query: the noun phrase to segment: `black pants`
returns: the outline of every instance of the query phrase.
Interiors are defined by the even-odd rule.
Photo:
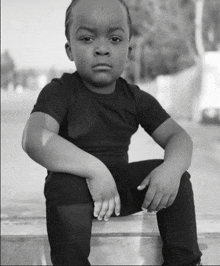
[[[90,251],[90,247],[91,231],[93,215],[93,202],[89,191],[85,179],[80,177],[61,173],[55,173],[46,183],[45,188],[45,193],[47,209],[47,225],[48,235],[51,251],[51,258],[53,265],[90,265],[88,259]],[[162,251],[164,260],[164,265],[185,265],[189,266],[194,265],[200,261],[201,253],[198,247],[193,192],[190,180],[190,176],[187,171],[182,177],[178,193],[173,205],[158,212],[157,219],[159,229],[163,243],[163,247]],[[150,160],[120,165],[110,169],[115,180],[121,199],[121,215],[125,216],[140,211],[147,189],[143,191],[138,191],[137,187],[142,181],[152,170],[163,162],[162,160]]]

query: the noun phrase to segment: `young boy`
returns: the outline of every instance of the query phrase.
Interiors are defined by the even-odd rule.
[[[70,60],[75,62],[77,72],[70,74],[65,74],[59,79],[55,79],[42,90],[40,94],[25,128],[23,136],[23,148],[31,158],[48,170],[45,186],[45,192],[47,212],[47,228],[51,251],[51,258],[53,265],[90,265],[88,260],[90,249],[91,230],[93,217],[107,221],[112,216],[127,215],[140,211],[144,208],[151,212],[157,210],[157,220],[163,243],[163,249],[164,265],[199,265],[201,255],[197,242],[195,214],[192,190],[189,175],[186,171],[190,166],[192,151],[192,142],[188,134],[171,118],[154,98],[141,90],[136,86],[128,84],[124,79],[120,78],[130,52],[131,24],[130,14],[126,5],[122,0],[74,0],[66,11],[66,32],[67,42],[65,46],[67,54]],[[140,124],[165,151],[164,160],[156,160],[128,163],[128,148],[131,137],[136,131]]]

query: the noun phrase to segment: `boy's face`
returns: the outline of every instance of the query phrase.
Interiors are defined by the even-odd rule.
[[[102,88],[109,87],[115,84],[116,79],[121,75],[124,69],[128,55],[129,49],[129,28],[126,11],[122,4],[117,0],[81,0],[73,7],[72,14],[72,20],[70,28],[70,42],[66,44],[66,51],[68,56],[71,61],[75,61],[76,67],[78,72],[85,83],[95,88]]]

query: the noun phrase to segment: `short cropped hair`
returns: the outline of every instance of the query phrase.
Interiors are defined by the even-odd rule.
[[[71,4],[69,6],[66,11],[65,24],[65,35],[68,41],[70,41],[70,32],[71,18],[71,14],[72,8],[81,0],[72,0]],[[125,7],[127,15],[129,30],[129,39],[131,39],[132,35],[132,22],[131,17],[128,6],[127,5],[124,1],[125,0],[117,0]]]

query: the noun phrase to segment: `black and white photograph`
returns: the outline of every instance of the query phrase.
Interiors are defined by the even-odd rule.
[[[193,266],[220,265],[220,99],[220,0],[1,0],[1,265],[87,265],[138,265]]]

